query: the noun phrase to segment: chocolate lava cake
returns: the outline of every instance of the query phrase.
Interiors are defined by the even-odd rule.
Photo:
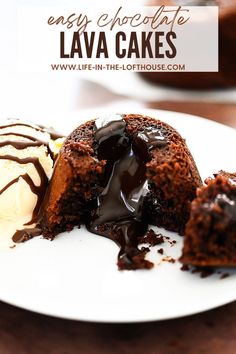
[[[147,80],[157,84],[161,84],[174,87],[186,89],[203,89],[231,87],[236,86],[236,68],[235,64],[236,52],[236,0],[150,0],[149,4],[153,6],[159,6],[163,5],[168,6],[177,6],[181,5],[192,6],[213,6],[219,6],[219,72],[145,72],[139,73]]]
[[[159,120],[139,115],[115,115],[89,121],[75,129],[67,138],[59,154],[44,205],[41,224],[44,237],[53,239],[60,232],[71,229],[76,225],[84,223],[89,231],[113,239],[120,247],[118,265],[120,269],[150,268],[150,262],[144,260],[145,251],[141,252],[137,247],[139,238],[147,232],[148,224],[156,225],[182,234],[189,216],[190,204],[196,195],[196,188],[202,185],[201,179],[192,156],[186,145],[185,141],[174,128]]]
[[[197,196],[192,203],[191,208],[190,218],[186,226],[183,253],[180,261],[185,264],[200,266],[236,266],[236,174],[232,174],[221,171],[215,175],[214,179],[210,178],[206,180],[207,185],[202,187],[197,190]]]

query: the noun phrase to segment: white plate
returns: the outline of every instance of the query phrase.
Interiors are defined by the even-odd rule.
[[[227,303],[236,299],[236,272],[229,270],[231,276],[221,280],[218,274],[202,279],[199,275],[181,271],[179,262],[172,264],[164,262],[158,265],[161,256],[157,252],[158,247],[154,248],[150,256],[156,263],[155,269],[150,270],[128,271],[118,272],[116,264],[118,248],[112,241],[89,233],[84,228],[68,233],[61,234],[52,243],[39,237],[0,254],[0,299],[11,304],[40,313],[70,319],[106,322],[133,322],[168,319],[192,314],[213,308]],[[172,112],[148,110],[142,112],[161,119],[173,125],[187,139],[187,143],[193,154],[203,178],[220,169],[232,171],[236,170],[235,152],[236,148],[236,130],[193,116]],[[178,240],[176,246],[172,247],[166,242],[165,247],[165,254],[176,258],[181,254],[182,238],[175,234],[163,231],[164,235],[168,235],[173,239]],[[71,117],[71,127],[81,122],[75,122],[75,117]],[[78,115],[87,120],[91,116]]]

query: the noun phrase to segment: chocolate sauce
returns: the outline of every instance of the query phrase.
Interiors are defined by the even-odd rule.
[[[56,131],[57,130],[53,130],[55,129],[51,127],[42,126],[44,125],[39,125],[39,127],[41,127],[43,131],[45,131],[50,134],[50,136],[52,140],[56,140],[60,138],[64,138],[64,136]]]
[[[19,133],[11,132],[7,132],[9,133],[4,133],[0,134],[0,136],[16,136],[24,138],[29,140],[33,142],[32,143],[28,142],[7,140],[7,141],[0,142],[0,147],[7,146],[5,145],[10,145],[16,148],[17,149],[23,149],[29,147],[35,146],[39,146],[43,145],[47,147],[48,153],[52,159],[54,159],[54,155],[52,150],[51,150],[48,142],[39,139],[29,135]],[[55,140],[63,137],[62,135],[56,132],[53,128],[49,128],[47,129],[46,127],[42,126],[35,127],[28,124],[22,123],[13,123],[6,125],[0,126],[0,130],[3,129],[11,127],[19,126],[23,126],[28,127],[36,131],[39,131],[43,133],[49,133],[52,140]]]
[[[218,204],[222,210],[223,210],[225,215],[227,215],[230,219],[235,220],[236,220],[236,195],[234,195],[218,194],[215,199],[214,202],[214,204]]]
[[[139,239],[147,232],[148,226],[145,213],[144,203],[146,195],[149,193],[148,182],[146,178],[146,164],[149,158],[149,150],[155,147],[161,147],[166,146],[167,141],[158,129],[145,129],[135,134],[132,140],[125,131],[126,125],[125,121],[121,119],[108,122],[95,131],[95,139],[98,145],[97,150],[99,159],[107,160],[105,171],[104,183],[105,185],[103,190],[97,198],[97,209],[92,213],[90,221],[87,226],[88,230],[94,233],[111,238],[120,246],[120,251],[118,257],[118,265],[120,269],[127,269],[148,268],[152,267],[152,263],[144,259],[146,252],[138,249]]]
[[[26,148],[29,147],[38,147],[44,145],[46,145],[41,141],[32,141],[28,142],[18,141],[5,140],[7,141],[0,142],[0,147],[3,147],[7,145],[10,145],[17,149],[21,150]]]
[[[19,243],[24,242],[34,237],[39,236],[42,234],[42,230],[40,228],[34,227],[36,228],[27,228],[19,230],[16,231],[12,238],[12,239],[15,243]]]
[[[13,122],[15,123],[12,123],[5,125],[0,126],[0,129],[4,129],[9,127],[22,126],[31,128],[37,131],[43,131],[43,129],[42,128],[38,126],[38,127],[33,126],[29,124],[17,122]]]
[[[135,137],[135,140],[138,139],[144,142],[149,151],[150,150],[156,147],[163,147],[167,145],[167,140],[162,131],[159,129],[152,127],[148,127],[143,131],[139,131]]]
[[[0,136],[16,136],[25,138],[32,141],[37,141],[37,139],[31,136],[19,133],[7,132],[9,133],[4,133],[0,134]],[[1,126],[0,128],[1,130]]]
[[[50,134],[52,140],[55,140],[59,138],[63,138],[63,135],[60,134],[56,132],[53,128],[49,128],[42,125],[34,126],[25,123],[15,122],[16,123],[12,123],[5,125],[0,126],[0,129],[3,129],[11,127],[20,126],[28,127],[35,130],[35,131],[46,132]],[[13,133],[12,135],[18,135]],[[5,133],[4,135],[6,135]]]
[[[22,141],[6,140],[2,142],[0,142],[0,147],[3,147],[8,145],[12,146],[16,149],[20,150],[24,149],[28,147],[38,147],[42,146],[42,145],[46,147],[48,151],[48,153],[52,160],[54,160],[54,154],[52,150],[50,148],[49,143],[42,141],[38,139],[34,138],[31,137],[31,141]],[[15,135],[24,137],[28,137],[26,135],[16,134],[11,133],[8,135]],[[8,134],[4,134],[2,135],[6,135]],[[0,135],[1,137],[1,133]]]
[[[48,183],[48,179],[43,167],[42,166],[38,158],[34,157],[24,158],[21,159],[11,155],[3,155],[5,156],[0,156],[0,159],[14,161],[20,164],[24,164],[31,163],[33,164],[40,178],[40,185],[36,186],[31,178],[28,174],[23,175],[18,177],[18,179],[21,177],[26,181],[30,188],[33,193],[37,195],[37,202],[32,214],[32,219],[26,224],[24,225],[30,225],[35,222],[37,221],[38,211],[39,213],[40,206],[42,202],[46,188]],[[11,182],[0,191],[0,194],[8,188],[5,187],[12,185],[12,184],[17,182],[16,180],[12,180]]]
[[[28,174],[23,174],[25,175],[21,175],[16,178],[12,180],[0,190],[0,195],[5,191],[11,186],[19,181],[20,178],[24,179],[28,184],[28,178],[30,178]]]

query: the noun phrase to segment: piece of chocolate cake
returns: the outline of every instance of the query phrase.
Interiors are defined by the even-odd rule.
[[[174,128],[158,120],[139,115],[117,115],[90,121],[80,126],[72,132],[66,140],[60,152],[46,197],[41,224],[44,236],[51,239],[60,232],[72,229],[74,225],[85,223],[89,231],[111,238],[121,247],[118,264],[120,269],[149,268],[151,263],[146,261],[138,249],[138,239],[144,235],[147,230],[149,223],[163,227],[170,230],[182,233],[189,216],[190,201],[195,197],[196,188],[202,185],[200,177],[193,158],[186,145],[185,141]]]
[[[232,174],[221,171],[212,179],[210,178],[206,180],[207,185],[202,187],[197,190],[197,196],[191,204],[191,211],[190,218],[186,226],[184,241],[183,253],[180,261],[183,263],[198,266],[236,266],[236,174]]]

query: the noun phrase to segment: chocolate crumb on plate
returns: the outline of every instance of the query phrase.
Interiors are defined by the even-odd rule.
[[[168,241],[172,248],[177,242],[176,240],[170,240],[172,241]]]
[[[154,264],[148,260],[144,259],[147,253],[148,252],[146,247],[144,247],[140,250],[134,249],[130,250],[130,248],[127,253],[122,253],[120,252],[117,265],[118,265],[119,270],[127,270],[146,269],[150,269],[154,267]]]
[[[214,274],[215,274],[220,277],[218,278],[220,279],[224,279],[230,276],[231,275],[227,272],[224,272],[220,269],[218,269],[218,270],[212,267],[203,267],[191,266],[184,264],[180,269],[183,271],[189,271],[193,274],[199,273],[197,274],[199,274],[201,278],[205,278]]]
[[[177,261],[175,259],[170,256],[166,256],[162,258],[162,261],[171,263],[175,263]]]
[[[143,247],[145,246],[141,247],[141,251],[144,252],[149,253],[147,252],[151,252],[150,251],[149,247]]]
[[[222,273],[220,277],[220,279],[224,279],[230,276],[230,274],[228,273]]]
[[[150,229],[146,234],[139,239],[139,244],[141,244],[146,243],[150,245],[148,246],[155,246],[161,244],[163,244],[165,241],[164,236],[160,233],[155,233],[153,229]]]
[[[183,271],[189,271],[190,269],[188,265],[184,264],[185,265],[182,265],[180,269]]]
[[[210,267],[194,267],[191,272],[192,274],[199,273],[201,278],[205,278],[210,276],[214,274],[215,273],[215,269]]]

